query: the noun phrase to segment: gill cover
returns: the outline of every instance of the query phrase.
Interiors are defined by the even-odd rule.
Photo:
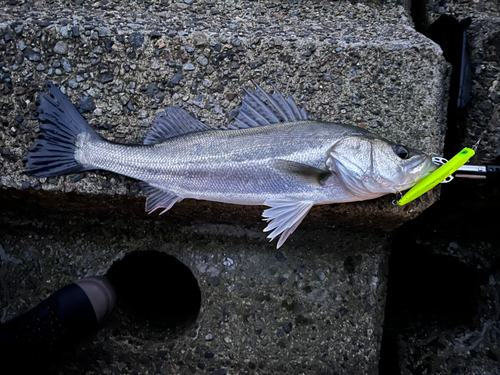
[[[351,136],[340,139],[330,150],[327,165],[337,176],[346,189],[361,199],[369,199],[390,193],[394,193],[411,187],[421,176],[420,170],[426,156],[414,150],[409,151],[409,155],[404,158],[395,151],[395,144],[369,133],[358,136]],[[414,173],[416,168],[419,173]]]

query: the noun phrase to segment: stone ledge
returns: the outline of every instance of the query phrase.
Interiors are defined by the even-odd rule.
[[[74,213],[84,213],[91,216],[106,215],[110,212],[115,212],[125,215],[130,215],[140,218],[158,218],[157,212],[149,215],[145,212],[145,197],[125,194],[119,195],[98,194],[66,193],[58,191],[47,192],[30,189],[23,190],[0,188],[0,206],[5,210],[13,211],[20,210],[59,213],[63,212]],[[375,200],[371,203],[361,202],[345,204],[314,206],[299,227],[304,229],[315,230],[325,227],[345,226],[354,227],[375,228],[385,230],[389,230],[399,226],[402,222],[412,219],[431,205],[435,196],[429,194],[416,201],[403,207],[393,206],[392,201],[395,196],[388,196]],[[240,206],[206,201],[184,200],[166,214],[161,216],[161,221],[170,218],[177,220],[185,220],[201,223],[215,223],[237,225],[263,230],[265,226],[261,216],[265,206]]]
[[[297,16],[289,9],[286,18],[277,13],[265,13],[266,17],[253,18],[252,7],[243,14],[239,9],[230,8],[216,15],[191,12],[187,9],[144,14],[133,19],[115,10],[89,14],[85,9],[58,9],[55,4],[46,11],[24,11],[19,7],[5,8],[2,18],[1,54],[5,63],[0,103],[3,125],[0,129],[0,183],[3,188],[37,190],[36,195],[51,192],[74,192],[85,195],[138,195],[137,182],[105,172],[87,172],[85,176],[67,176],[40,180],[24,176],[22,160],[35,137],[38,125],[33,115],[35,97],[47,79],[62,87],[74,104],[80,103],[90,124],[106,138],[124,142],[140,142],[156,113],[167,105],[179,105],[210,126],[223,126],[236,115],[242,86],[249,86],[252,79],[261,84],[271,79],[283,93],[291,92],[299,105],[305,104],[313,118],[364,126],[389,139],[431,152],[440,152],[443,141],[448,68],[438,47],[409,26],[406,18],[396,10],[379,11],[366,5],[344,5],[334,7],[320,19],[313,16]],[[413,218],[437,199],[438,193],[434,192],[407,208],[391,207],[392,197],[329,208],[317,208],[317,212],[333,211],[340,222],[383,222],[393,226]],[[226,205],[228,212],[242,211]],[[174,210],[181,210],[189,205],[180,205]]]

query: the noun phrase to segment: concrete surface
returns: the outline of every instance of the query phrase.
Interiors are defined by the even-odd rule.
[[[496,159],[500,154],[500,88],[499,84],[500,74],[500,18],[497,12],[497,17],[479,18],[474,17],[468,33],[470,54],[473,73],[472,99],[468,111],[466,122],[466,135],[462,145],[470,145],[479,141],[478,154],[474,161],[476,163],[483,163],[494,164]]]
[[[486,181],[457,181],[442,189],[442,200],[423,215],[398,230],[401,241],[392,248],[386,316],[386,326],[383,346],[388,349],[383,358],[385,368],[395,374],[500,374],[500,345],[498,319],[498,228],[499,192],[498,179]],[[428,25],[444,13],[460,20],[471,17],[471,25],[467,32],[467,51],[470,56],[472,71],[472,84],[471,101],[458,118],[460,134],[452,134],[447,139],[447,147],[451,150],[470,146],[480,140],[476,156],[470,162],[475,164],[498,163],[500,151],[500,88],[498,84],[500,71],[499,3],[490,1],[431,2],[414,2],[424,6],[425,14],[420,14],[421,24]]]
[[[471,18],[471,25],[467,31],[467,52],[470,57],[472,72],[472,85],[471,100],[468,106],[457,116],[458,130],[461,134],[453,140],[453,148],[469,147],[480,140],[477,155],[473,161],[478,164],[487,163],[494,163],[500,152],[500,89],[499,85],[500,33],[500,3],[493,1],[481,0],[473,1],[463,0],[458,2],[444,0],[440,1],[415,1],[416,14],[420,21],[417,25],[420,32],[442,15],[452,16],[459,20]]]
[[[224,125],[236,115],[242,86],[251,86],[251,78],[269,89],[265,82],[272,79],[283,93],[291,92],[299,105],[305,104],[313,118],[362,126],[395,141],[430,152],[439,152],[443,144],[448,71],[439,48],[412,28],[402,9],[380,9],[362,5],[331,5],[318,8],[305,8],[299,5],[283,8],[263,8],[251,3],[247,6],[226,7],[205,3],[153,9],[142,14],[124,13],[124,5],[119,4],[108,10],[95,10],[90,16],[84,7],[60,8],[56,3],[43,10],[14,6],[5,6],[2,17],[4,69],[1,103],[3,124],[1,131],[1,183],[4,188],[34,190],[49,197],[55,192],[136,196],[138,189],[136,182],[110,174],[89,172],[83,175],[46,179],[31,179],[23,174],[22,160],[35,136],[38,124],[33,116],[36,97],[44,81],[51,80],[65,89],[67,95],[85,114],[91,125],[107,138],[122,142],[140,142],[155,115],[165,105],[181,105],[196,117],[214,127]],[[392,207],[393,196],[360,204],[330,206],[333,221],[355,223],[363,221],[373,225],[393,227],[416,216],[438,198],[434,192],[403,209]],[[182,211],[187,203],[180,203],[173,211]],[[239,208],[225,206],[224,210],[242,212]]]
[[[298,231],[297,236],[286,249],[277,252],[259,231],[246,230],[240,227],[207,224],[197,225],[171,220],[143,220],[136,218],[50,215],[40,218],[18,212],[3,214],[0,226],[2,265],[1,271],[2,289],[1,308],[3,320],[7,320],[35,305],[54,290],[80,277],[92,275],[105,275],[111,265],[130,253],[151,250],[164,252],[175,257],[191,270],[201,290],[201,309],[195,323],[173,333],[161,328],[140,324],[119,307],[98,334],[83,344],[70,349],[53,365],[53,373],[151,373],[171,374],[210,373],[224,368],[228,374],[300,373],[343,374],[376,373],[381,339],[387,266],[387,235],[343,230]],[[170,288],[179,288],[175,283],[158,291],[157,298],[169,298]]]
[[[162,218],[143,213],[144,198],[136,181],[106,172],[96,172],[45,179],[25,177],[22,160],[36,135],[35,99],[47,79],[59,84],[96,130],[110,140],[140,143],[154,116],[166,105],[179,105],[211,127],[225,125],[236,116],[242,86],[251,87],[251,79],[269,89],[270,80],[284,93],[291,92],[299,106],[304,104],[314,118],[366,127],[384,137],[437,154],[443,149],[449,70],[438,47],[415,31],[403,7],[319,2],[227,2],[195,1],[150,3],[101,0],[95,3],[19,2],[1,3],[0,28],[0,117],[0,203],[1,307],[3,322],[25,311],[59,287],[86,275],[103,274],[127,254],[153,249],[173,256],[187,266],[198,282],[202,297],[200,315],[187,328],[171,331],[136,322],[121,304],[109,322],[82,346],[71,347],[53,366],[54,373],[268,374],[377,374],[383,321],[390,230],[415,217],[439,198],[438,189],[402,209],[391,205],[392,195],[373,201],[315,208],[278,253],[262,234],[261,209],[185,200]]]
[[[485,374],[492,375],[500,373],[499,286],[498,268],[500,240],[498,236],[498,211],[499,207],[498,190],[492,185],[479,185],[473,181],[461,181],[443,190],[441,201],[417,219],[400,227],[391,251],[391,255],[384,339],[384,348],[392,348],[385,359],[387,368],[393,366],[395,374],[459,374],[474,375]]]

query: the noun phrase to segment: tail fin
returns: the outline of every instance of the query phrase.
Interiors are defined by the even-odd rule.
[[[78,135],[82,133],[87,133],[94,137],[101,138],[98,134],[94,132],[76,109],[68,98],[51,82],[46,82],[50,95],[41,92],[37,100],[38,104],[37,110],[40,127],[40,134],[37,140],[34,142],[27,155],[26,174],[37,177],[47,177],[78,172],[91,169],[80,164],[75,158],[76,140]]]

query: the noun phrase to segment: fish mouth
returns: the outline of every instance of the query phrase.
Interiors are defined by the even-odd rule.
[[[408,181],[408,183],[403,190],[406,190],[417,184],[421,180],[429,175],[439,167],[438,165],[434,164],[431,157],[423,154],[423,158],[419,158],[414,161],[407,166],[408,175],[409,175],[412,181]],[[415,180],[414,177],[418,177]]]
[[[415,157],[415,159],[411,163],[406,166],[408,172],[415,168],[420,166],[420,169],[424,169],[428,173],[432,172],[431,167],[436,166],[433,162],[431,157],[427,155],[423,154],[419,155],[419,157]]]
[[[435,164],[430,156],[426,156],[425,162],[426,164],[424,167],[424,172],[421,176],[417,182],[429,175],[437,169],[439,168],[439,165]]]

